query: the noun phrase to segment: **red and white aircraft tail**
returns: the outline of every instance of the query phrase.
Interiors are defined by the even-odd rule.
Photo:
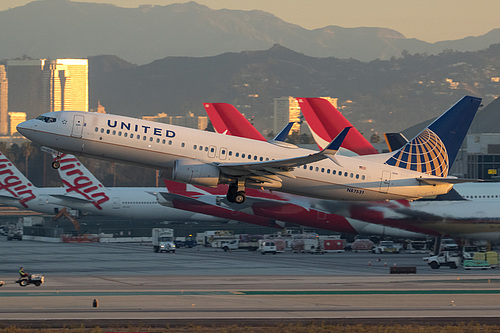
[[[368,141],[328,100],[320,98],[297,98],[301,111],[305,118],[309,126],[313,136],[320,149],[326,147],[345,127],[352,127],[342,145],[342,147],[347,149],[359,155],[377,154],[378,152]]]

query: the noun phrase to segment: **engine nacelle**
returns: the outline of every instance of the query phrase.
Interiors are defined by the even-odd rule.
[[[220,170],[215,166],[198,161],[194,160],[183,159],[174,161],[174,166],[172,174],[172,180],[191,184],[207,186],[212,187],[216,187],[219,183],[220,174]]]

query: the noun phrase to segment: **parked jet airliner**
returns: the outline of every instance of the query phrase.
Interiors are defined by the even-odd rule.
[[[65,187],[48,187],[40,188],[33,185],[13,164],[7,157],[0,152],[0,204],[26,209],[47,214],[56,214],[65,207],[80,211],[84,214],[101,215],[141,220],[172,221],[210,221],[227,222],[227,219],[175,209],[158,204],[156,194],[159,188],[144,188],[128,187],[106,188],[72,155],[60,155],[61,166],[59,172]]]
[[[318,152],[285,145],[234,137],[115,115],[70,111],[48,113],[22,123],[17,126],[18,131],[36,143],[65,152],[86,155],[140,165],[164,170],[164,177],[177,181],[208,186],[216,186],[221,183],[229,184],[227,199],[231,202],[242,203],[245,199],[245,187],[259,187],[324,199],[351,200],[411,199],[447,193],[459,179],[448,177],[448,172],[480,103],[480,98],[466,96],[396,153],[351,157],[335,155],[350,128],[344,129],[326,148]]]

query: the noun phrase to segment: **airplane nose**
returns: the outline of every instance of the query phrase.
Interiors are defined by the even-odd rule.
[[[28,120],[18,124],[16,127],[17,131],[23,135],[26,136],[27,130],[28,132],[31,128],[32,130],[32,120]]]

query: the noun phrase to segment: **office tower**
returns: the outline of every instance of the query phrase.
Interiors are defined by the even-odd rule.
[[[22,59],[24,60],[7,60],[7,73],[9,85],[9,106],[8,110],[11,112],[25,112],[28,119],[32,119],[42,113],[55,111],[70,110],[88,111],[88,59],[63,59],[49,60],[45,59],[31,60]]]
[[[4,65],[0,65],[0,135],[9,135],[8,109],[8,82],[7,77],[6,70]]]

